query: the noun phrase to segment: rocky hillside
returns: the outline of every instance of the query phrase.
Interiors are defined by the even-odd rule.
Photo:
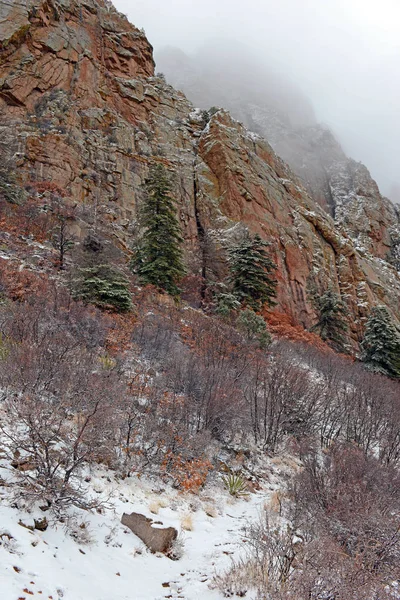
[[[165,48],[157,53],[157,67],[176,88],[182,89],[196,105],[205,108],[215,105],[225,107],[248,128],[267,139],[277,154],[284,159],[301,180],[308,193],[344,228],[359,246],[382,258],[387,258],[396,237],[392,229],[394,223],[398,223],[398,218],[390,202],[382,197],[377,186],[364,166],[348,158],[333,134],[325,127],[318,124],[309,102],[293,84],[267,66],[257,65],[257,58],[250,55],[245,47],[210,42],[194,56],[189,56],[174,47]]]
[[[336,160],[324,162],[324,149],[335,142],[324,132],[317,130],[303,142],[314,150],[301,156],[324,163],[325,190],[320,198],[302,183],[265,140],[249,131],[222,109],[212,115],[196,110],[186,97],[155,75],[152,49],[144,34],[132,25],[105,0],[0,0],[0,125],[2,164],[9,167],[1,172],[0,188],[5,199],[13,188],[24,189],[48,181],[63,189],[66,203],[85,207],[99,218],[116,245],[128,256],[137,226],[136,215],[142,187],[151,162],[160,162],[175,174],[175,189],[185,241],[186,261],[194,275],[200,273],[201,238],[206,230],[221,238],[233,235],[240,221],[271,243],[271,252],[278,266],[278,311],[288,313],[295,322],[309,328],[316,320],[312,298],[332,286],[342,297],[349,308],[352,341],[359,340],[365,320],[374,304],[385,303],[399,320],[400,275],[386,259],[395,253],[398,217],[393,206],[379,195],[379,191],[364,167],[345,158],[340,149],[335,147]],[[82,218],[76,226],[77,235],[83,236],[88,226]],[[9,178],[10,166],[17,178]]]

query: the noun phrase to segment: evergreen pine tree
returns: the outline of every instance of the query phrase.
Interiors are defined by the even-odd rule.
[[[276,295],[276,281],[272,275],[276,268],[276,266],[266,252],[267,243],[262,241],[258,233],[253,237],[248,234],[236,245],[228,249],[228,260],[230,271],[229,281],[232,286],[232,292],[237,299],[244,305],[256,311],[260,310],[265,303],[271,306],[275,304],[273,299]]]
[[[384,306],[378,306],[373,308],[367,322],[364,338],[361,344],[362,350],[362,360],[370,369],[384,374],[394,378],[400,378],[400,335],[392,320],[388,309]]]
[[[175,202],[171,195],[171,184],[165,168],[161,165],[151,166],[149,176],[145,184],[146,196],[140,212],[140,221],[145,230],[136,250],[132,265],[132,269],[138,274],[141,284],[151,284],[172,295],[178,295],[180,291],[178,287],[179,281],[185,273],[182,256],[182,239]]]
[[[77,276],[73,282],[73,297],[84,302],[92,304],[100,308],[116,310],[118,312],[124,312],[129,311],[132,307],[132,302],[131,295],[129,291],[129,283],[123,274],[110,265],[104,264],[97,264],[97,265],[79,268],[77,271]]]
[[[318,332],[321,339],[327,342],[332,346],[334,350],[341,352],[345,351],[346,338],[344,334],[349,329],[345,319],[347,313],[344,305],[338,294],[329,288],[317,301],[317,307],[319,314],[319,319],[316,325],[313,326],[312,330]]]

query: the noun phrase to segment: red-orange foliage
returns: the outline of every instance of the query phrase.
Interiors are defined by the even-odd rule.
[[[43,199],[39,197],[29,197],[27,201],[22,205],[9,205],[5,208],[3,207],[0,225],[2,230],[11,233],[15,236],[21,235],[33,237],[37,241],[42,242],[48,237],[48,233],[51,226],[51,215],[44,210],[44,206]]]
[[[1,283],[4,288],[7,296],[12,300],[17,301],[24,301],[32,297],[45,293],[48,286],[48,277],[44,274],[26,270],[26,269],[19,271],[16,264],[0,259]]]
[[[204,484],[208,475],[209,471],[213,469],[212,465],[209,460],[203,457],[187,460],[179,455],[175,455],[172,451],[168,451],[161,466],[162,470],[167,471],[171,474],[174,479],[177,486],[183,491],[197,493]]]
[[[263,310],[263,315],[267,323],[270,333],[279,338],[284,338],[294,342],[309,344],[317,348],[323,352],[333,352],[333,350],[317,335],[306,330],[300,325],[295,324],[292,318],[288,315],[275,311],[271,312],[267,310]]]

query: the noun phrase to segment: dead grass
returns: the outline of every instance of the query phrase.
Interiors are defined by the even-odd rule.
[[[268,503],[266,509],[275,514],[281,514],[282,508],[283,493],[279,490],[275,490],[271,495]]]
[[[160,507],[160,503],[159,500],[154,500],[149,503],[149,511],[153,514],[157,515],[159,512]]]
[[[206,515],[210,517],[215,518],[218,516],[218,512],[215,506],[211,504],[206,504],[204,507],[204,511],[206,514]]]
[[[162,508],[166,508],[170,505],[169,498],[165,496],[164,497],[160,497],[158,500],[159,506]]]
[[[255,589],[259,589],[265,585],[265,575],[256,561],[242,558],[237,560],[232,560],[232,564],[230,568],[223,573],[216,575],[213,579],[212,588],[216,589],[225,597],[245,597],[250,588]]]
[[[181,528],[186,531],[193,531],[193,520],[192,515],[188,513],[181,518]]]

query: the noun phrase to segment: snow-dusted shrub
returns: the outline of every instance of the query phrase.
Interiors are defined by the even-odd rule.
[[[87,387],[85,396],[78,395],[71,404],[64,399],[52,395],[21,394],[16,397],[8,396],[3,405],[5,414],[0,425],[0,430],[4,447],[12,464],[11,482],[16,489],[16,494],[34,501],[39,501],[57,511],[71,504],[86,507],[92,503],[85,495],[85,485],[80,474],[84,466],[95,462],[106,461],[112,452],[110,440],[112,417],[110,399],[105,396],[101,378],[92,376],[86,379]]]
[[[241,555],[239,559],[232,559],[232,565],[226,572],[215,576],[213,584],[225,597],[237,596],[242,597],[246,596],[248,591],[252,591],[257,600],[279,600],[290,596],[281,595],[287,584],[292,570],[297,551],[296,546],[297,540],[289,526],[271,526],[267,517],[263,515],[259,520],[244,528],[243,544],[241,548]]]
[[[235,596],[244,597],[250,590],[257,600],[281,600],[292,597],[286,593],[299,549],[300,538],[296,537],[289,526],[281,525],[271,525],[266,515],[260,516],[259,520],[245,527],[243,531],[243,544],[241,548],[241,556],[237,559],[232,559],[232,566],[224,573],[220,573],[215,576],[213,584],[226,598]],[[300,596],[295,596],[296,600],[300,600]]]
[[[86,493],[86,486],[81,475],[84,466],[97,462],[111,463],[114,454],[113,441],[115,424],[113,403],[123,392],[117,374],[103,367],[87,343],[86,320],[79,318],[74,323],[73,314],[42,300],[42,304],[16,305],[13,311],[0,315],[4,319],[0,324],[8,342],[8,354],[0,363],[0,378],[2,382],[2,418],[0,422],[0,434],[4,451],[10,462],[10,474],[9,481],[17,496],[33,502],[37,501],[57,512],[72,504],[86,507],[92,504]]]
[[[87,520],[83,520],[76,514],[72,514],[67,517],[64,522],[64,527],[66,532],[78,543],[82,545],[89,545],[93,543],[94,539],[93,535],[90,530],[89,523]]]
[[[232,564],[230,568],[224,572],[215,575],[210,586],[212,589],[216,589],[221,593],[224,598],[239,597],[245,597],[250,589],[255,585],[258,576],[254,570],[254,565],[251,561],[241,558],[243,559],[232,560]]]
[[[382,466],[376,458],[369,457],[353,445],[334,445],[326,456],[310,455],[305,461],[305,469],[297,475],[291,492],[294,502],[293,516],[296,529],[302,531],[305,542],[297,559],[296,568],[291,576],[291,588],[299,598],[307,597],[318,598],[329,588],[332,597],[362,600],[393,598],[391,585],[399,576],[398,566],[400,562],[400,531],[398,525],[400,513],[400,483],[398,470]]]
[[[182,558],[184,554],[185,544],[185,539],[184,534],[182,531],[172,543],[170,548],[167,554],[167,556],[173,560],[178,560]]]
[[[298,600],[321,599],[370,600],[375,597],[384,600],[397,597],[393,583],[399,578],[400,550],[400,534],[398,523],[400,512],[400,496],[399,473],[395,469],[383,467],[376,458],[369,457],[353,445],[337,445],[325,454],[311,452],[304,460],[304,469],[296,474],[294,484],[286,498],[285,519],[276,517],[271,521],[268,515],[244,529],[241,558],[233,563],[228,572],[217,575],[214,585],[227,597],[252,593],[257,600]]]

